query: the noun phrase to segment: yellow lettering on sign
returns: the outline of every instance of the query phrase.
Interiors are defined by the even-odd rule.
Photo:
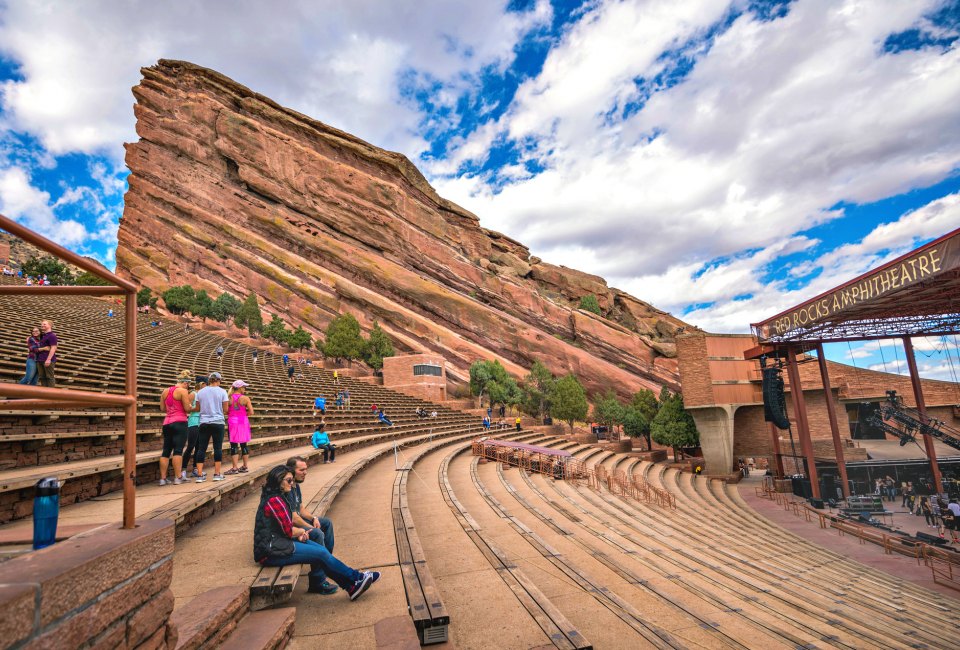
[[[938,249],[932,249],[929,253],[931,264],[932,269],[933,267],[933,272],[939,272],[941,269],[941,258],[936,255]]]
[[[930,274],[929,268],[929,264],[926,254],[918,259],[918,263],[921,271],[921,275],[925,277]]]

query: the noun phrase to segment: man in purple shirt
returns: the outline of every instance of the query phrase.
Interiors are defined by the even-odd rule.
[[[55,388],[55,374],[56,352],[58,344],[58,340],[56,335],[53,331],[53,325],[51,321],[44,319],[41,323],[41,337],[37,355],[37,364],[39,377],[43,386]]]

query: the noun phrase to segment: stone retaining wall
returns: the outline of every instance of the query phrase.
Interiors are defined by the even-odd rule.
[[[150,650],[176,647],[177,631],[168,621],[173,609],[174,598],[170,588],[173,568],[174,530],[172,521],[142,521],[134,530],[121,530],[118,524],[110,524],[81,534],[46,548],[0,564],[0,608],[4,613],[0,620],[0,648],[68,648],[80,650],[89,648]]]

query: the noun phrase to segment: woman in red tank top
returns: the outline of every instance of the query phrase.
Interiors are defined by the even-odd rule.
[[[188,431],[187,423],[189,411],[195,410],[190,397],[189,386],[193,375],[192,371],[184,370],[179,375],[175,385],[163,390],[160,399],[160,409],[166,414],[162,425],[163,439],[163,448],[160,460],[160,485],[167,485],[166,477],[171,457],[173,461],[174,478],[172,482],[176,485],[182,483],[181,473],[182,469],[182,453],[186,442]]]

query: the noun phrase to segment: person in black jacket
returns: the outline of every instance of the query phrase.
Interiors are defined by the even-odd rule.
[[[325,546],[310,540],[308,531],[293,524],[290,508],[285,496],[292,488],[294,480],[292,472],[284,464],[270,470],[263,488],[255,520],[254,531],[254,560],[261,565],[276,567],[307,563],[311,565],[308,593],[333,594],[337,589],[325,581],[323,575],[328,576],[348,593],[350,600],[355,600],[380,578],[380,572],[361,572],[347,566],[331,554]]]

